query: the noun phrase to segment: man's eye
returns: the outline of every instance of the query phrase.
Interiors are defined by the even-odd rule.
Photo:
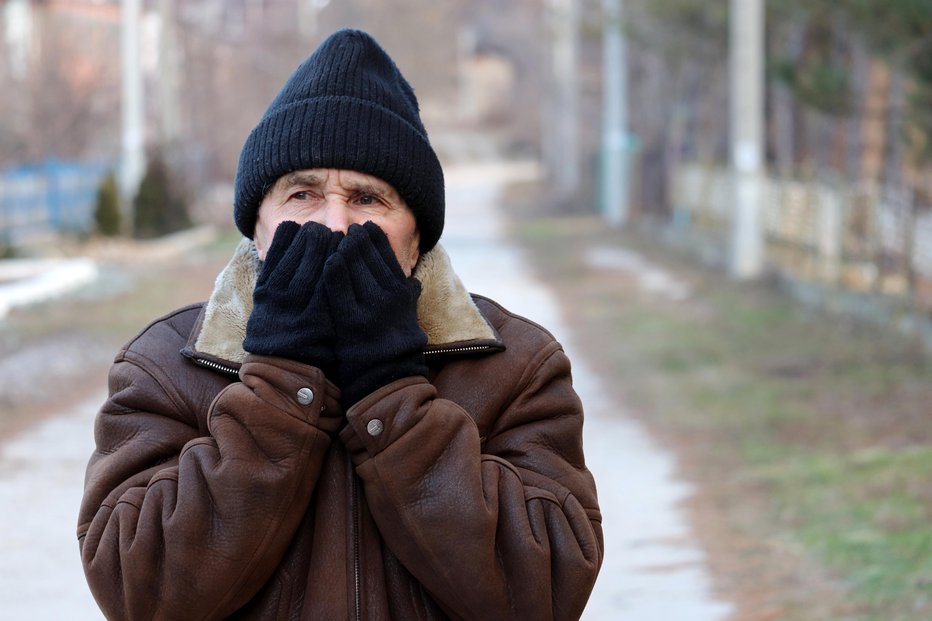
[[[290,198],[301,201],[308,200],[310,199],[310,193],[305,191],[301,191],[294,193]]]
[[[377,200],[375,196],[369,195],[363,195],[359,197],[358,202],[363,205],[371,205],[376,204]]]

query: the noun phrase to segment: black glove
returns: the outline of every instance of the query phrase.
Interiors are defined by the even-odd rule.
[[[336,380],[342,391],[342,401],[346,409],[370,393],[396,379],[416,375],[426,375],[423,353],[427,338],[417,321],[417,301],[420,294],[420,281],[405,275],[383,231],[371,221],[361,225],[352,224],[336,251],[328,260],[321,280],[324,293],[335,330]]]
[[[335,233],[321,224],[310,222],[301,225],[287,220],[278,226],[259,273],[253,295],[254,307],[247,324],[243,347],[247,352],[286,358],[320,367],[326,374],[332,371],[335,362],[333,326],[320,293],[320,282],[324,264],[343,238],[342,232]]]

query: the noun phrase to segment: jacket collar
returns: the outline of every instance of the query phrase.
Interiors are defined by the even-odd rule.
[[[498,334],[481,313],[453,269],[449,257],[439,244],[421,257],[413,275],[421,281],[422,289],[417,308],[418,321],[428,338],[426,353],[454,352],[472,348],[500,350],[504,347]],[[213,291],[201,314],[186,353],[190,356],[231,363],[237,366],[243,362],[246,354],[242,346],[246,333],[246,325],[253,306],[252,296],[260,264],[254,243],[245,237],[237,247],[230,261],[217,277]]]

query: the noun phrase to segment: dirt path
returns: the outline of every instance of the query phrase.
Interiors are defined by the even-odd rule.
[[[76,529],[86,463],[93,450],[93,419],[106,394],[107,370],[119,346],[158,315],[174,307],[206,298],[218,270],[227,259],[228,251],[205,248],[212,238],[196,231],[154,243],[109,245],[100,251],[101,279],[62,299],[14,310],[0,325],[0,526],[6,534],[0,560],[0,619],[47,621],[86,621],[103,619],[86,585],[78,552]]]
[[[92,425],[94,416],[105,395],[101,387],[100,393],[78,404],[69,411],[52,417],[0,446],[0,508],[0,529],[5,533],[3,553],[0,557],[0,599],[3,619],[29,619],[39,621],[87,621],[103,619],[85,583],[79,556],[75,533],[85,465],[93,447]]]
[[[586,437],[587,457],[598,484],[603,513],[606,545],[605,563],[584,618],[589,620],[664,621],[717,621],[725,619],[732,607],[712,597],[706,562],[680,506],[694,491],[676,476],[674,457],[656,444],[606,387],[609,378],[600,377],[588,363],[586,352],[575,349],[572,331],[565,323],[553,292],[535,279],[520,250],[506,241],[499,203],[505,180],[535,172],[529,168],[464,168],[448,170],[448,222],[443,242],[468,289],[494,298],[552,330],[565,345],[574,364],[574,379],[587,411]],[[9,618],[43,620],[100,618],[81,573],[74,531],[86,460],[92,449],[92,419],[104,395],[101,391],[0,444],[0,506],[17,508],[0,513],[0,523],[13,537],[0,559],[0,595]]]
[[[625,404],[609,397],[605,383],[611,379],[599,376],[588,364],[586,352],[575,350],[572,329],[564,322],[554,293],[536,279],[520,251],[506,240],[501,204],[502,183],[535,174],[533,167],[508,167],[498,165],[447,170],[447,223],[442,243],[451,256],[454,267],[469,290],[492,297],[513,311],[545,325],[563,342],[574,365],[574,383],[586,407],[585,441],[587,460],[598,485],[605,535],[605,564],[583,619],[641,621],[714,621],[725,619],[732,607],[713,598],[706,563],[680,505],[692,495],[692,489],[676,477],[674,457],[654,443],[637,422],[627,414]],[[664,282],[656,274],[652,282]]]

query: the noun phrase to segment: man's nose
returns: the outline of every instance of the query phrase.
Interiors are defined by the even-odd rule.
[[[338,231],[346,233],[351,222],[352,213],[349,206],[345,200],[338,198],[333,198],[326,201],[320,213],[321,217],[320,223],[326,226],[334,232]]]

